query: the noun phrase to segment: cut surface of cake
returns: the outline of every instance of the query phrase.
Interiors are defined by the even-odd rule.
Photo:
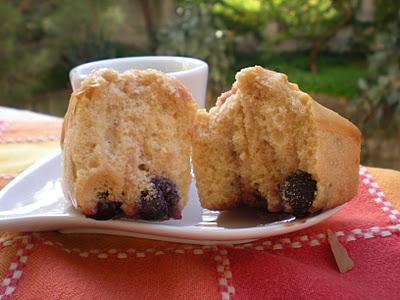
[[[299,90],[297,85],[289,82],[286,75],[257,66],[244,69],[237,73],[232,89],[219,97],[216,106],[209,111],[199,110],[196,116],[193,144],[193,162],[199,196],[203,207],[217,210],[232,209],[243,204],[256,207],[262,207],[271,212],[283,211],[300,216],[337,206],[351,199],[357,193],[361,135],[356,126],[336,113],[320,105],[307,94]]]
[[[151,220],[165,220],[170,218],[181,219],[181,212],[187,201],[187,194],[191,180],[190,162],[191,137],[197,105],[186,88],[176,79],[154,70],[132,70],[120,73],[110,69],[100,69],[92,72],[77,91],[73,92],[64,121],[62,139],[63,188],[66,196],[84,215],[96,219],[108,219],[121,216]]]

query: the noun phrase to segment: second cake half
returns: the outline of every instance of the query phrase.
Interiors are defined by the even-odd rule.
[[[208,112],[201,110],[197,113],[193,144],[193,160],[197,186],[202,206],[206,208],[218,210],[231,209],[243,204],[249,206],[262,207],[271,212],[284,211],[299,216],[337,206],[351,199],[357,193],[361,135],[356,126],[336,113],[318,104],[307,94],[299,90],[297,85],[289,82],[286,75],[257,66],[244,69],[237,74],[232,89],[220,96],[215,107]]]

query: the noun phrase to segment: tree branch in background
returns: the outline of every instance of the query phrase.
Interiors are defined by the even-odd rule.
[[[155,52],[156,48],[157,50],[158,42],[155,28],[154,27],[153,17],[152,4],[150,0],[140,0],[140,2],[145,22],[145,26],[147,35],[149,40],[149,47],[151,52]]]
[[[327,30],[325,34],[312,42],[310,56],[310,69],[313,75],[318,73],[317,62],[318,56],[320,49],[324,47],[328,41],[334,37],[337,33],[351,21],[354,14],[353,8],[350,4],[336,24],[331,30]]]

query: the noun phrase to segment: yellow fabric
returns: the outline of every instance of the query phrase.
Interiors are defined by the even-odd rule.
[[[0,144],[0,174],[8,175],[9,174],[16,174],[21,172],[25,169],[30,166],[37,161],[56,151],[60,147],[58,141],[52,141],[48,142],[20,143]]]

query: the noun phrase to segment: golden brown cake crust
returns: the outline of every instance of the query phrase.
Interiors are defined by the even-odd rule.
[[[286,74],[277,73],[257,66],[244,69],[237,74],[232,89],[219,97],[217,105],[208,112],[202,111],[197,113],[193,146],[193,159],[197,185],[203,207],[214,209],[223,209],[232,208],[242,203],[254,206],[265,206],[272,212],[283,210],[289,212],[304,210],[312,212],[337,206],[355,196],[358,184],[358,171],[361,133],[353,124],[336,113],[318,104],[307,94],[299,90],[298,85],[288,82]],[[306,188],[316,190],[303,193]],[[295,207],[295,203],[300,203],[300,207]]]
[[[311,210],[316,211],[323,209],[335,207],[346,202],[356,195],[358,186],[359,174],[361,133],[353,124],[336,113],[324,107],[313,101],[312,114],[315,125],[318,144],[316,155],[316,163],[311,170],[318,178],[318,193]]]
[[[154,70],[132,70],[121,73],[108,69],[102,69],[92,72],[79,89],[71,95],[70,103],[64,121],[61,142],[63,150],[63,186],[65,194],[82,213],[90,216],[98,213],[100,201],[104,209],[121,211],[125,216],[135,217],[145,215],[143,205],[148,211],[160,204],[149,201],[155,197],[164,199],[180,198],[177,209],[181,209],[186,205],[189,185],[191,181],[190,170],[190,155],[192,127],[197,106],[187,89],[176,79]],[[166,210],[164,202],[162,210]],[[150,218],[158,218],[153,214]],[[143,203],[143,197],[147,202]]]

